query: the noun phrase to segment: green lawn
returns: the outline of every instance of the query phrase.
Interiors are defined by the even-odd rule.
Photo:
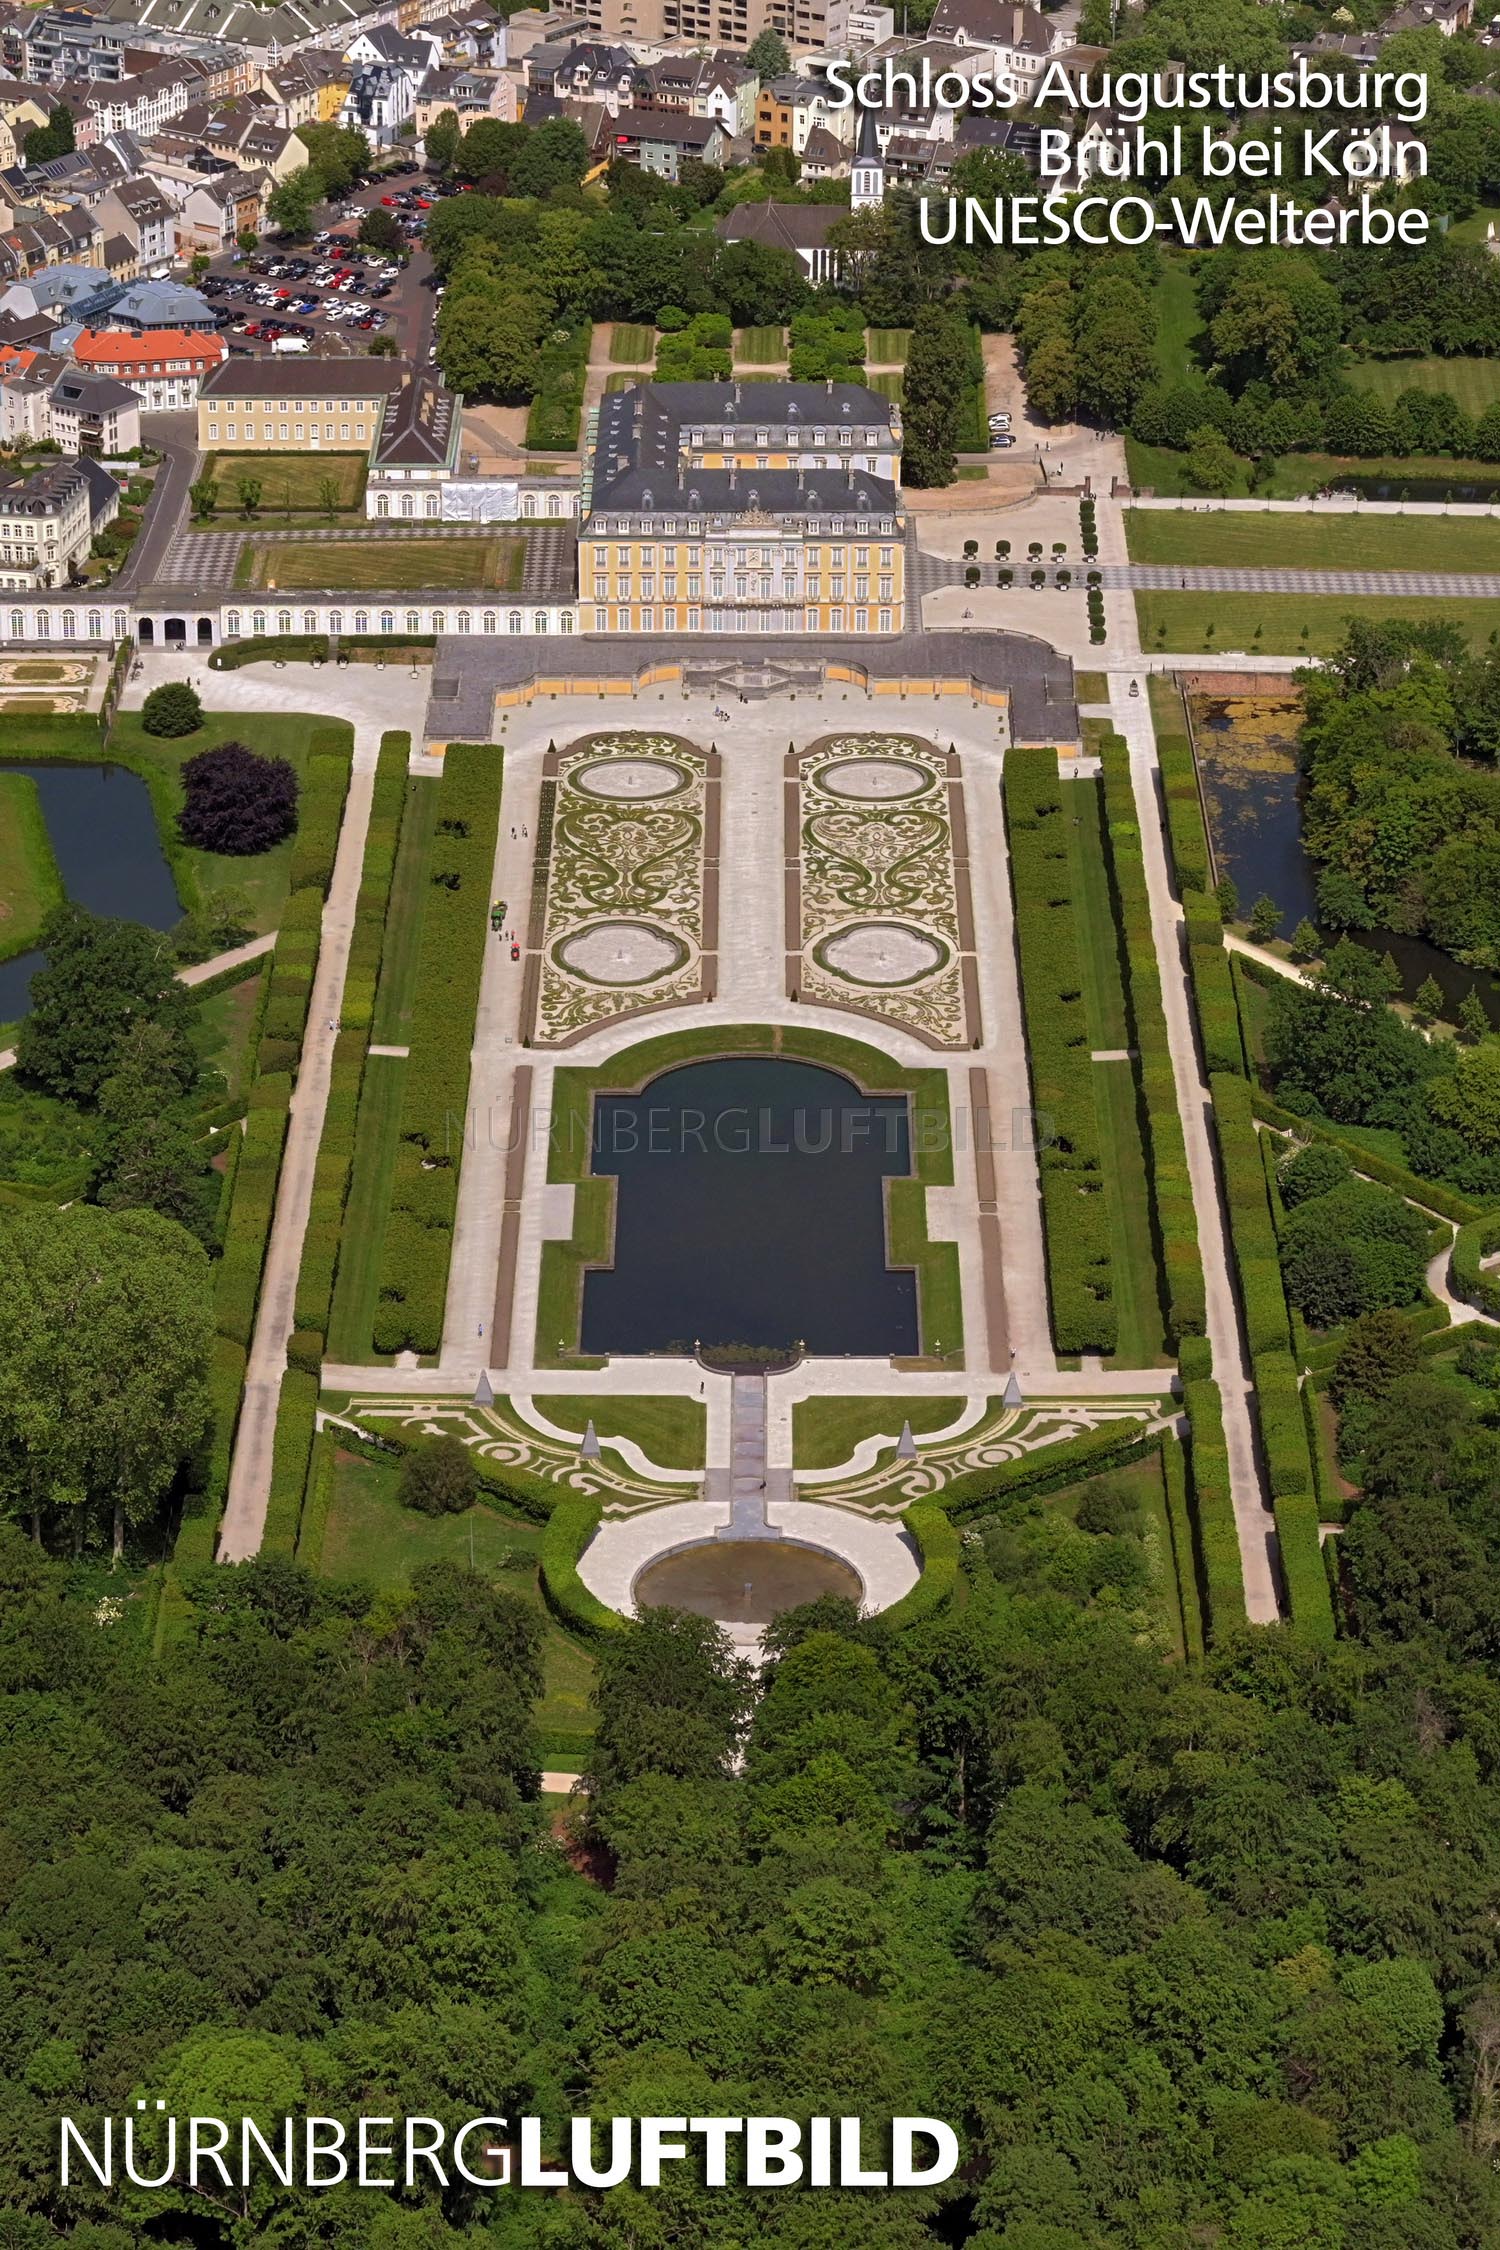
[[[399,1505],[399,1467],[339,1452],[335,1457],[334,1484],[319,1566],[322,1575],[381,1587],[409,1585],[413,1570],[428,1562],[445,1561],[467,1566],[472,1558],[475,1569],[503,1589],[534,1604],[542,1612],[544,1689],[535,1713],[546,1756],[546,1737],[579,1738],[592,1734],[593,1716],[589,1701],[595,1668],[589,1653],[560,1629],[544,1606],[537,1573],[542,1527],[483,1504],[456,1516],[429,1518]]]
[[[1204,325],[1197,303],[1194,279],[1188,263],[1169,257],[1164,260],[1153,293],[1157,324],[1155,350],[1158,366],[1164,380],[1175,383],[1188,380],[1199,371],[1192,345]]]
[[[429,776],[409,777],[387,909],[384,941],[371,1032],[372,1044],[409,1045],[413,998],[427,876],[428,855],[437,815],[439,788]]]
[[[1167,1354],[1160,1276],[1152,1224],[1150,1185],[1140,1121],[1140,1102],[1135,1063],[1124,1060],[1094,1063],[1094,1084],[1110,1225],[1114,1302],[1118,1323],[1116,1365],[1152,1366]],[[1100,782],[1083,780],[1064,788],[1064,809],[1075,814],[1067,829],[1090,1044],[1097,1051],[1126,1047],[1129,1037],[1117,927],[1104,847]]]
[[[753,366],[769,366],[781,363],[787,357],[787,340],[784,328],[779,325],[762,325],[742,328],[736,332],[735,359]]]
[[[258,973],[243,979],[200,1002],[195,1041],[205,1069],[222,1077],[224,1097],[241,1098],[247,1090],[246,1066],[250,1040],[259,1009],[262,983],[267,972],[263,964]]]
[[[1500,571],[1500,520],[1483,517],[1406,516],[1395,522],[1389,515],[1326,515],[1131,509],[1125,515],[1128,550],[1133,562],[1227,567],[1347,570]]]
[[[29,950],[46,915],[63,902],[63,888],[42,810],[37,783],[28,776],[0,771],[0,961]]]
[[[634,1397],[535,1395],[533,1404],[554,1425],[581,1438],[588,1420],[592,1419],[601,1442],[616,1437],[634,1441],[657,1467],[697,1469],[704,1465],[706,1445],[706,1408],[700,1400],[680,1397]]]
[[[328,1337],[328,1358],[349,1363],[366,1362],[372,1355],[372,1339],[407,1063],[398,1056],[367,1056],[361,1087],[349,1194],[344,1215]],[[409,777],[389,898],[371,1033],[372,1044],[402,1046],[410,1043],[413,997],[430,847],[440,791],[429,777]]]
[[[486,589],[511,593],[519,590],[524,569],[525,541],[522,536],[406,538],[395,536],[333,542],[253,542],[241,552],[236,575],[237,585],[280,592],[334,588],[340,591],[377,591]]]
[[[866,332],[866,359],[869,366],[904,366],[908,356],[911,334],[910,328],[869,328]]]
[[[246,917],[258,933],[275,928],[286,897],[295,838],[253,857],[233,857],[205,852],[183,845],[175,828],[182,801],[181,767],[190,756],[228,741],[242,741],[258,752],[287,759],[302,778],[312,737],[317,730],[338,728],[352,747],[352,729],[335,715],[248,712],[230,713],[206,712],[203,724],[193,735],[168,741],[146,735],[138,711],[120,711],[111,727],[104,754],[118,759],[143,775],[150,788],[163,845],[185,908],[209,893],[235,892],[245,903]]]
[[[861,1439],[882,1434],[889,1436],[893,1447],[904,1420],[910,1422],[913,1432],[926,1434],[945,1429],[955,1421],[964,1403],[960,1398],[936,1398],[919,1394],[904,1397],[898,1393],[887,1397],[845,1397],[821,1395],[793,1403],[793,1446],[795,1466],[800,1469],[834,1468],[846,1462]]]
[[[1294,655],[1328,655],[1343,641],[1351,617],[1378,623],[1427,615],[1458,625],[1475,648],[1483,646],[1500,620],[1500,608],[1492,600],[1423,600],[1416,597],[1210,594],[1171,592],[1139,592],[1134,597],[1142,649],[1214,654],[1225,649]]]
[[[648,368],[653,364],[656,345],[656,333],[653,327],[638,323],[620,322],[613,325],[610,347],[610,360],[619,366],[636,368]]]
[[[1108,674],[1102,672],[1089,670],[1076,671],[1074,681],[1076,697],[1080,703],[1108,703],[1110,691]]]
[[[644,379],[642,373],[615,370],[606,375],[604,386],[605,394],[613,394],[634,388]]]
[[[1404,489],[1431,484],[1440,495],[1450,491],[1457,498],[1464,487],[1477,487],[1482,495],[1500,498],[1500,465],[1445,456],[1350,458],[1318,453],[1288,453],[1270,463],[1258,488],[1259,497],[1300,498],[1355,478],[1368,494],[1389,486],[1383,497],[1398,498]],[[1147,445],[1126,437],[1127,468],[1133,485],[1165,497],[1204,497],[1186,474],[1187,453]],[[1227,493],[1231,498],[1248,495],[1251,463],[1241,456],[1238,472]]]
[[[1363,362],[1347,371],[1351,385],[1369,390],[1391,403],[1406,389],[1451,393],[1463,410],[1476,419],[1500,397],[1500,358],[1462,356],[1434,357]]]
[[[866,386],[888,401],[899,404],[903,401],[904,375],[895,371],[876,371],[865,376]]]
[[[239,453],[220,451],[206,455],[202,473],[213,477],[217,487],[217,513],[221,523],[230,516],[244,521],[238,489],[241,478],[257,480],[262,488],[258,513],[263,517],[284,512],[325,514],[330,504],[340,513],[358,509],[363,501],[368,461],[364,451],[331,452]]]

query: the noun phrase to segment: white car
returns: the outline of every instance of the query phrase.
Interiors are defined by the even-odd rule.
[[[997,412],[988,417],[988,426],[993,431],[1005,431],[1010,429],[1012,418],[1009,413]]]

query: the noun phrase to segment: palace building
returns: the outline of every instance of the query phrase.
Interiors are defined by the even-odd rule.
[[[579,537],[579,623],[583,632],[658,633],[897,634],[905,628],[905,517],[900,488],[901,425],[898,407],[861,385],[826,383],[645,383],[603,398],[582,504]]]

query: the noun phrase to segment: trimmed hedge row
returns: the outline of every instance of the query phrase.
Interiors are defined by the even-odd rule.
[[[540,1571],[543,1590],[550,1607],[564,1625],[586,1637],[596,1638],[625,1630],[628,1620],[593,1596],[578,1575],[578,1562],[600,1520],[603,1506],[599,1498],[579,1496],[558,1501],[548,1521],[540,1546]]]
[[[303,662],[315,659],[326,661],[329,651],[328,635],[315,634],[252,637],[223,644],[213,650],[208,660],[210,670],[232,670],[254,662],[277,660]]]
[[[1207,1072],[1224,1071],[1244,1074],[1246,1064],[1240,1013],[1234,988],[1230,957],[1224,946],[1222,919],[1217,901],[1210,893],[1188,892],[1183,895],[1189,964]]]
[[[1288,1351],[1267,1351],[1252,1362],[1258,1414],[1269,1485],[1273,1499],[1311,1492],[1315,1482],[1297,1371]]]
[[[374,782],[358,900],[345,979],[341,1018],[342,1026],[368,1030],[372,1020],[384,940],[386,913],[409,782],[407,771],[411,742],[409,733],[391,731],[382,736]]]
[[[325,897],[330,885],[351,768],[351,750],[346,726],[330,725],[313,729],[298,806],[298,826],[292,853],[289,885],[294,894],[313,887]]]
[[[291,1554],[296,1547],[316,1423],[319,1378],[291,1365],[283,1375],[278,1402],[269,1499],[260,1551]]]
[[[1080,1435],[954,1479],[931,1495],[925,1505],[940,1510],[954,1522],[970,1521],[998,1503],[1023,1494],[1039,1496],[1087,1477],[1143,1457],[1157,1441],[1142,1434],[1140,1423],[1121,1421],[1102,1425]]]
[[[280,1102],[253,1105],[248,1113],[236,1180],[235,1194],[225,1231],[224,1248],[214,1287],[217,1330],[248,1350],[252,1335],[262,1266],[272,1218],[282,1151],[288,1124],[289,1079],[279,1077],[262,1081],[256,1090],[280,1091]]]
[[[334,1448],[326,1432],[318,1432],[315,1436],[296,1548],[297,1559],[314,1573],[319,1569],[333,1493]]]
[[[1495,1318],[1500,1318],[1500,1269],[1485,1270],[1481,1261],[1500,1248],[1500,1212],[1470,1223],[1460,1227],[1454,1241],[1450,1264],[1451,1285],[1456,1295]]]
[[[353,1164],[358,1103],[365,1060],[366,1034],[350,1028],[337,1034],[322,1133],[316,1159],[307,1228],[304,1237],[295,1301],[294,1328],[316,1333],[320,1352],[328,1327],[345,1210]]]
[[[1211,862],[1193,750],[1187,734],[1170,733],[1156,737],[1172,862],[1180,893],[1209,891]]]
[[[1343,1522],[1347,1512],[1346,1503],[1340,1491],[1319,1416],[1320,1387],[1310,1379],[1302,1386],[1301,1401],[1313,1476],[1313,1490],[1320,1522]]]
[[[1160,1444],[1165,1503],[1172,1542],[1175,1578],[1182,1621],[1185,1653],[1190,1660],[1201,1658],[1204,1647],[1202,1613],[1187,1483],[1185,1448],[1168,1433]]]
[[[213,1339],[208,1374],[208,1390],[211,1418],[203,1455],[190,1481],[192,1487],[174,1545],[171,1568],[175,1571],[213,1562],[219,1521],[227,1491],[233,1442],[246,1373],[247,1353],[242,1345],[222,1333]]]
[[[1247,1620],[1241,1562],[1219,1388],[1210,1378],[1184,1384],[1184,1399],[1190,1431],[1190,1467],[1201,1583],[1206,1612],[1204,1627],[1209,1642],[1216,1641]]]
[[[1366,1176],[1462,1226],[1498,1214],[1441,1183],[1427,1180],[1367,1149],[1353,1133],[1324,1118],[1300,1116],[1283,1108],[1258,1086],[1252,1090],[1252,1109],[1255,1119],[1303,1137],[1326,1141],[1343,1149],[1356,1169]]]
[[[1266,1352],[1290,1349],[1290,1331],[1275,1229],[1271,1217],[1265,1177],[1252,1116],[1250,1086],[1242,1077],[1216,1072],[1210,1081],[1224,1195],[1244,1312],[1247,1346],[1253,1362]]]
[[[1146,1117],[1147,1153],[1167,1288],[1169,1323],[1174,1340],[1203,1335],[1206,1325],[1205,1287],[1194,1203],[1174,1071],[1163,1008],[1161,986],[1127,745],[1112,732],[1101,748],[1106,823],[1124,945],[1127,1000]]]
[[[918,1549],[922,1575],[915,1586],[882,1614],[882,1622],[898,1629],[937,1614],[951,1603],[957,1579],[961,1537],[941,1505],[916,1504],[904,1512],[901,1523]]]
[[[1331,1590],[1321,1549],[1317,1505],[1310,1493],[1305,1492],[1276,1499],[1275,1516],[1283,1577],[1294,1629],[1301,1638],[1321,1644],[1331,1643],[1336,1637]]]
[[[261,1075],[285,1072],[295,1075],[300,1059],[320,943],[324,895],[318,888],[309,887],[293,892],[283,912],[270,974],[257,1066]]]
[[[1051,749],[1011,748],[1005,755],[1003,783],[1033,1102],[1041,1138],[1040,1171],[1054,1345],[1063,1353],[1108,1353],[1116,1347],[1118,1325],[1113,1303],[1106,1185],[1101,1167],[1094,1080],[1056,753]]]
[[[455,1150],[465,1131],[472,1040],[485,948],[500,800],[501,757],[494,745],[448,745],[437,821],[427,864],[431,886],[425,905],[416,967],[410,1057],[405,1077],[390,1211],[385,1235],[374,1337],[376,1351],[437,1352],[441,1342],[459,1171]]]

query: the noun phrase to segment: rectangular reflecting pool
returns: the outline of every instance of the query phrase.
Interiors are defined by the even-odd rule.
[[[617,1178],[614,1265],[585,1274],[581,1343],[584,1353],[690,1352],[696,1345],[804,1346],[811,1354],[912,1355],[920,1348],[915,1275],[886,1264],[885,1178],[910,1175],[909,1118],[905,1098],[866,1096],[845,1076],[807,1063],[758,1056],[697,1063],[663,1074],[637,1094],[601,1096],[596,1100],[591,1169]]]

